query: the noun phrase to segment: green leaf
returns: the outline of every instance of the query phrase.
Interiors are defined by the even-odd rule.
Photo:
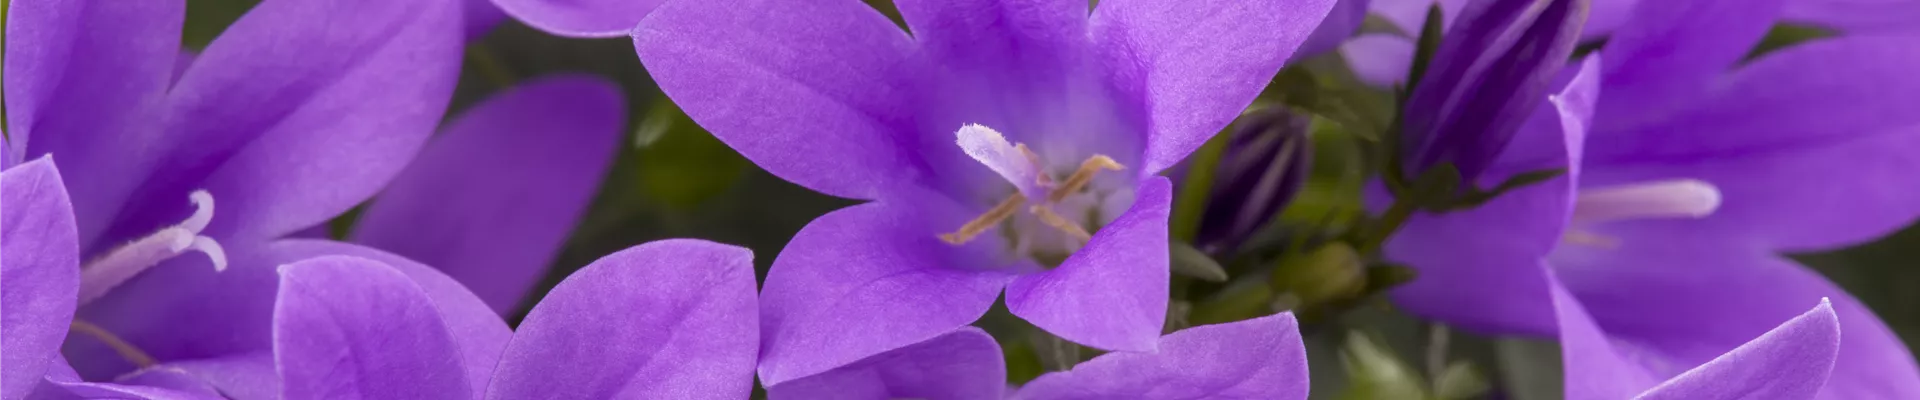
[[[1170,265],[1173,273],[1210,282],[1226,282],[1229,276],[1226,270],[1216,261],[1203,252],[1186,243],[1176,241],[1170,243]]]
[[[1483,374],[1467,362],[1462,361],[1450,364],[1442,371],[1436,380],[1435,389],[1435,397],[1442,400],[1463,400],[1479,398],[1490,390],[1491,386]]]
[[[1170,220],[1170,235],[1173,240],[1181,242],[1192,242],[1195,238],[1210,195],[1215,175],[1215,171],[1221,159],[1230,135],[1223,132],[1215,135],[1189,157],[1189,163],[1186,176],[1180,182],[1181,186],[1175,200]]]
[[[1436,3],[1430,7],[1427,14],[1418,39],[1414,57],[1405,86],[1405,93],[1412,93],[1418,86],[1422,77],[1432,60],[1442,40],[1444,26],[1443,9]]]
[[[1349,376],[1349,385],[1338,398],[1344,400],[1375,400],[1423,399],[1428,397],[1423,381],[1414,370],[1387,350],[1375,344],[1367,335],[1357,332],[1350,332],[1340,358],[1343,366]]]

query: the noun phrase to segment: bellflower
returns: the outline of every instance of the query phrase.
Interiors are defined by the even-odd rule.
[[[451,92],[459,61],[456,9],[449,2],[359,3],[271,0],[253,9],[196,59],[176,61],[178,30],[184,4],[173,0],[107,8],[63,1],[18,4],[10,10],[6,96],[12,126],[6,162],[29,155],[57,157],[72,195],[78,259],[78,327],[64,349],[80,372],[56,379],[70,390],[81,376],[101,380],[149,363],[211,382],[235,397],[254,398],[273,377],[247,374],[267,364],[275,278],[270,267],[315,255],[292,237],[365,200],[407,168],[356,229],[355,239],[435,262],[457,262],[449,272],[478,283],[491,303],[512,303],[530,286],[529,272],[543,268],[605,168],[621,124],[618,94],[603,82],[561,77],[533,82],[481,105],[428,144]],[[463,200],[422,212],[417,198],[427,191]],[[499,230],[485,236],[440,234],[464,229]],[[374,250],[336,243],[329,250],[362,253]],[[473,259],[448,256],[447,248],[464,248]],[[502,199],[497,189],[536,194]],[[115,28],[112,40],[99,39],[101,25]],[[516,218],[499,217],[509,207]]]
[[[340,255],[314,258],[280,267],[281,285],[272,321],[275,368],[281,382],[278,399],[380,398],[439,399],[606,398],[741,399],[751,393],[758,334],[752,254],[743,248],[695,240],[666,240],[644,244],[606,256],[569,276],[549,293],[514,331],[454,281],[401,259],[380,260]]]
[[[1293,316],[1285,313],[1230,323],[1192,327],[1165,336],[1157,353],[1108,353],[1081,363],[1070,370],[1044,374],[1009,393],[1002,350],[992,337],[977,328],[965,327],[929,340],[890,351],[823,373],[767,388],[769,399],[852,399],[915,398],[965,400],[1023,399],[1028,400],[1103,399],[1306,399],[1309,391],[1305,349]]]
[[[1615,341],[1598,327],[1577,299],[1558,284],[1550,271],[1546,271],[1555,310],[1565,369],[1565,397],[1572,400],[1649,399],[1812,399],[1828,381],[1840,346],[1840,323],[1829,302],[1824,298],[1811,310],[1804,312],[1700,365],[1665,379],[1654,378],[1662,375],[1632,361],[1637,354],[1632,341]]]
[[[706,129],[770,173],[825,194],[873,201],[824,215],[803,228],[775,260],[763,290],[762,382],[773,386],[938,336],[981,317],[1004,291],[1010,312],[1061,338],[1105,350],[1152,351],[1165,320],[1169,278],[1167,224],[1170,184],[1155,174],[1181,160],[1245,108],[1334,3],[1329,0],[1200,1],[1108,0],[1091,12],[1081,0],[896,1],[910,34],[858,0],[670,1],[653,11],[633,33],[637,52],[665,93]]]
[[[1406,175],[1414,178],[1441,164],[1451,164],[1462,179],[1472,181],[1484,171],[1540,103],[1576,43],[1587,12],[1588,0],[1488,0],[1472,3],[1462,12],[1462,22],[1449,29],[1403,108],[1399,148]]]
[[[1472,0],[1371,0],[1368,9],[1369,14],[1380,16],[1401,33],[1369,33],[1358,35],[1340,46],[1339,51],[1361,81],[1379,87],[1385,87],[1404,82],[1409,70],[1415,47],[1414,40],[1422,27],[1426,13],[1435,5],[1441,8],[1446,26],[1450,26]],[[1920,2],[1863,0],[1788,0],[1782,15],[1784,22],[1806,24],[1849,34],[1916,32],[1920,26],[1911,22],[1920,19]],[[1627,21],[1641,0],[1593,0],[1581,37],[1588,41],[1603,39]]]
[[[67,342],[67,353],[82,376],[101,380],[131,369],[120,353],[144,349],[136,360],[190,360],[228,356],[264,348],[272,282],[263,264],[265,242],[324,221],[371,195],[418,150],[443,112],[458,70],[457,16],[448,2],[358,2],[274,0],[261,3],[229,28],[175,78],[185,4],[181,1],[146,1],[104,8],[85,1],[44,1],[15,3],[8,11],[5,84],[9,131],[7,163],[46,156],[57,158],[71,201],[76,237],[78,324],[95,327]]]
[[[1784,252],[1815,251],[1860,243],[1899,228],[1920,214],[1920,191],[1884,182],[1902,180],[1919,170],[1920,118],[1910,107],[1920,103],[1920,80],[1909,73],[1920,66],[1920,46],[1910,38],[1857,35],[1826,39],[1782,49],[1735,67],[1781,13],[1782,1],[1704,1],[1687,8],[1640,6],[1603,49],[1606,60],[1589,59],[1554,109],[1538,113],[1495,163],[1516,168],[1568,167],[1567,177],[1506,194],[1475,210],[1414,218],[1387,244],[1387,256],[1421,269],[1421,278],[1395,291],[1395,300],[1410,311],[1483,332],[1550,334],[1556,331],[1545,284],[1533,270],[1550,267],[1606,333],[1635,347],[1636,360],[1662,380],[1708,362],[1804,310],[1805,305],[1829,297],[1843,331],[1834,371],[1818,399],[1920,397],[1920,373],[1905,346],[1867,308],[1817,273],[1778,255]]]

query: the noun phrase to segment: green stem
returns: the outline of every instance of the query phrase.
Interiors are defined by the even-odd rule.
[[[1406,222],[1417,209],[1414,203],[1403,198],[1396,199],[1386,212],[1377,221],[1377,225],[1370,229],[1357,248],[1360,254],[1368,256],[1375,254],[1381,245],[1402,225]]]

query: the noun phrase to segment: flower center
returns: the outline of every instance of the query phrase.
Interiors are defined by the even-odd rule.
[[[1721,202],[1720,192],[1711,183],[1693,179],[1673,179],[1584,190],[1577,197],[1571,220],[1572,227],[1566,235],[1567,242],[1605,247],[1617,245],[1618,239],[1593,233],[1582,229],[1602,223],[1625,220],[1661,218],[1699,218],[1708,216],[1717,210]]]
[[[1063,258],[1091,239],[1090,227],[1098,222],[1097,218],[1073,219],[1069,215],[1089,215],[1088,211],[1097,209],[1101,202],[1097,195],[1085,193],[1100,171],[1119,171],[1125,168],[1108,156],[1096,154],[1081,162],[1077,168],[1063,178],[1057,179],[1047,172],[1043,161],[1024,144],[1011,143],[999,132],[981,125],[969,124],[956,131],[957,144],[971,157],[1013,184],[1016,190],[984,213],[961,226],[957,231],[940,235],[941,240],[954,245],[964,244],[992,228],[1008,224],[1006,235],[1012,242],[1016,253],[1033,255],[1038,259]],[[1054,236],[1065,235],[1065,241],[1048,241],[1045,236],[1033,231],[1037,227],[1046,227],[1037,230],[1054,232]]]
[[[161,229],[149,235],[120,246],[88,263],[82,267],[79,291],[79,304],[84,305],[105,295],[116,287],[146,270],[172,258],[190,251],[195,251],[205,254],[212,262],[217,271],[223,271],[227,265],[223,248],[213,238],[199,235],[212,220],[214,209],[213,195],[203,189],[189,194],[189,199],[196,208],[194,213],[178,224]]]

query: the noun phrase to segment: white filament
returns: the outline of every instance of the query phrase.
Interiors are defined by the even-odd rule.
[[[216,271],[224,271],[228,265],[224,250],[216,240],[200,234],[212,220],[214,203],[211,194],[204,190],[198,190],[188,195],[196,210],[179,224],[161,229],[150,235],[136,239],[111,251],[82,267],[78,301],[83,305],[104,296],[116,287],[146,270],[188,251],[195,251],[205,254],[213,264]]]
[[[1582,190],[1577,200],[1572,218],[1575,225],[1587,225],[1617,220],[1660,218],[1698,218],[1710,215],[1717,210],[1721,202],[1721,194],[1711,183],[1693,179],[1676,179],[1595,189]]]

